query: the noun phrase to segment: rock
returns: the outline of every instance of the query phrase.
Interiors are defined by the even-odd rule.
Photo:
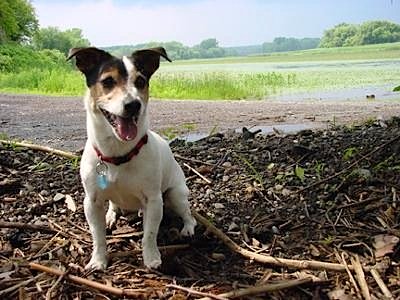
[[[61,193],[57,193],[53,198],[53,202],[54,201],[56,202],[61,200],[65,198],[65,195]]]
[[[214,208],[217,209],[223,209],[226,207],[221,203],[214,203]]]
[[[228,230],[229,231],[237,231],[239,230],[239,226],[235,223],[233,222],[229,225]]]
[[[221,138],[216,136],[211,136],[213,137],[209,137],[208,140],[209,143],[216,143],[221,142],[222,139]]]
[[[226,175],[225,174],[222,178],[223,183],[224,182],[228,182],[230,179],[230,177]]]
[[[49,196],[50,194],[48,190],[42,190],[41,192],[40,190],[40,195],[43,196]]]
[[[228,161],[224,162],[222,165],[222,167],[227,168],[231,168],[232,167],[232,163]]]
[[[217,261],[221,261],[225,260],[225,255],[223,253],[219,253],[215,252],[211,254],[211,258]]]

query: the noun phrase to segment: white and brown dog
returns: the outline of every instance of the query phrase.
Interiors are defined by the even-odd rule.
[[[164,202],[182,218],[184,224],[181,234],[185,236],[193,235],[196,222],[191,213],[188,201],[188,190],[182,170],[174,158],[167,142],[155,133],[149,130],[147,107],[149,95],[149,80],[160,64],[160,56],[170,61],[163,47],[135,51],[131,56],[119,59],[100,49],[90,47],[70,49],[68,60],[75,56],[78,69],[85,75],[88,90],[84,100],[87,118],[87,140],[81,161],[80,172],[85,192],[84,211],[93,239],[93,250],[91,258],[85,268],[104,270],[107,266],[106,243],[106,226],[112,226],[116,221],[116,212],[118,208],[131,211],[143,209],[143,227],[144,235],[142,241],[144,266],[157,269],[161,264],[161,259],[157,244],[157,236],[163,213]],[[104,204],[109,199],[109,207],[106,214]]]

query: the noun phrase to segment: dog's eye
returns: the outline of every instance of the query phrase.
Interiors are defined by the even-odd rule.
[[[134,83],[135,87],[139,89],[141,89],[145,88],[145,87],[147,83],[145,79],[143,77],[139,76],[135,79]]]
[[[104,88],[109,89],[113,88],[115,86],[116,82],[111,76],[107,77],[105,79],[101,80],[101,82]]]

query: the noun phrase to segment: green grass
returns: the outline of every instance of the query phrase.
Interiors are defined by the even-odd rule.
[[[292,52],[278,53],[261,56],[240,57],[202,60],[177,61],[172,63],[162,63],[159,70],[153,77],[151,81],[151,96],[155,98],[178,99],[264,99],[271,95],[278,93],[288,93],[318,90],[327,90],[384,85],[390,85],[397,86],[400,82],[400,43],[387,44],[352,47],[308,50]],[[17,66],[13,67],[14,60],[4,59],[12,47],[0,48],[0,52],[3,56],[5,69],[0,74],[0,91],[5,92],[81,96],[85,89],[84,77],[64,61],[60,63],[59,55],[48,55],[46,59],[50,59],[49,67],[45,68],[40,62],[23,67],[26,56],[33,55],[31,50],[23,52],[18,49],[13,58],[21,56]]]

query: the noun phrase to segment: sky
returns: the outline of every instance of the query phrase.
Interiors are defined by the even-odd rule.
[[[84,37],[88,39],[92,45],[100,47],[118,45],[132,45],[151,41],[164,42],[176,40],[188,46],[192,46],[208,38],[216,38],[221,46],[237,46],[259,44],[272,41],[276,37],[280,36],[301,38],[306,37],[321,37],[324,31],[341,22],[352,23],[359,23],[369,20],[387,20],[400,23],[400,0],[253,0],[150,0],[32,0],[41,27],[55,26],[62,30],[73,28],[78,28],[82,29]]]

